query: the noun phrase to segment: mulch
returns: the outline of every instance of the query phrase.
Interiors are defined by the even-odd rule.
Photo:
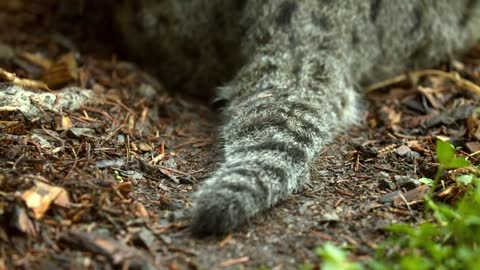
[[[209,106],[208,101],[180,95],[121,54],[110,25],[90,27],[104,18],[106,9],[91,10],[88,3],[77,9],[55,0],[41,1],[12,0],[0,4],[0,82],[6,85],[16,84],[38,93],[59,94],[61,90],[70,87],[89,89],[99,98],[74,110],[55,111],[43,110],[35,117],[27,117],[17,110],[8,110],[0,101],[0,269],[242,269],[265,267],[276,269],[293,269],[306,262],[320,263],[314,249],[328,241],[349,248],[353,260],[368,260],[381,240],[386,237],[385,226],[395,222],[418,223],[424,216],[422,197],[430,188],[418,180],[423,177],[433,177],[438,166],[435,156],[435,139],[449,139],[473,164],[478,164],[480,125],[479,97],[475,86],[480,83],[480,45],[463,58],[453,61],[433,71],[412,73],[374,86],[367,95],[367,105],[359,124],[345,131],[323,150],[312,171],[312,180],[304,189],[232,234],[200,239],[192,237],[188,231],[188,210],[191,205],[191,194],[215,167],[216,158],[215,142],[216,128],[220,123],[217,111]],[[438,187],[435,198],[452,204],[463,192],[454,179],[465,170],[447,172],[442,178],[445,189]]]

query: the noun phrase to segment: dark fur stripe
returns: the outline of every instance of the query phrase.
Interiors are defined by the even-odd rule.
[[[375,23],[377,19],[381,8],[381,4],[382,0],[373,0],[371,1],[370,12],[370,18],[371,22]]]
[[[294,1],[286,1],[281,4],[279,9],[279,13],[276,19],[276,23],[281,26],[285,26],[290,25],[293,14],[296,10],[298,7],[296,2]]]
[[[305,163],[307,160],[307,156],[304,149],[297,146],[292,143],[288,143],[283,141],[274,141],[272,138],[272,141],[268,141],[253,145],[246,146],[242,147],[237,150],[239,152],[248,152],[271,151],[279,151],[285,153],[290,157],[291,157],[294,163]]]
[[[253,122],[245,124],[245,126],[241,128],[244,133],[253,132],[256,130],[262,130],[266,128],[278,126],[279,127],[287,126],[288,127],[285,121],[280,119],[281,115],[284,115],[292,119],[293,125],[299,125],[303,131],[296,131],[289,129],[283,128],[300,142],[305,144],[309,144],[313,143],[312,138],[314,136],[325,138],[327,137],[327,132],[319,129],[316,124],[311,122],[313,120],[306,119],[304,115],[310,115],[313,119],[318,118],[318,111],[313,107],[303,102],[286,102],[279,106],[278,104],[268,103],[261,104],[256,107],[248,109],[246,113],[247,115],[255,113],[257,111],[264,111],[271,112],[277,119],[270,119],[272,118],[265,119],[265,123],[269,121],[273,124],[268,125],[261,122],[263,121],[257,121],[253,127]],[[311,135],[312,137],[306,135],[302,135],[302,133]]]
[[[326,16],[322,14],[319,14],[315,12],[312,12],[311,15],[312,20],[313,24],[320,28],[321,30],[326,31],[330,30],[332,26],[331,19]]]
[[[304,102],[292,101],[291,102],[287,102],[287,106],[289,107],[291,111],[299,111],[305,113],[311,113],[309,114],[317,115],[318,114],[318,110],[314,107]]]
[[[257,132],[261,132],[269,128],[277,128],[279,132],[283,132],[287,133],[293,137],[296,141],[306,145],[313,143],[311,136],[305,133],[310,131],[308,130],[294,130],[289,127],[288,120],[280,115],[258,115],[248,119],[248,121],[242,124],[240,128],[243,136],[246,135],[253,134]]]
[[[360,38],[357,30],[355,29],[354,29],[351,34],[351,44],[354,46],[358,45],[360,42]]]
[[[422,23],[423,19],[423,6],[420,4],[419,4],[414,8],[413,13],[413,22],[412,26],[410,30],[410,33],[413,33],[418,31]]]
[[[284,183],[288,180],[287,177],[288,177],[286,172],[285,169],[285,168],[278,167],[271,165],[265,164],[261,164],[260,166],[262,170],[273,174],[278,181],[280,183]]]
[[[267,196],[269,194],[269,190],[268,188],[258,175],[258,172],[255,171],[250,169],[242,168],[236,168],[224,174],[225,175],[237,174],[243,176],[247,178],[251,178],[255,179],[256,184],[260,189],[263,196]]]
[[[266,199],[265,194],[262,194],[261,191],[252,186],[248,185],[244,183],[233,183],[229,182],[227,183],[221,183],[216,187],[218,190],[225,189],[237,194],[249,194],[255,201],[257,206],[258,205],[264,205]],[[244,207],[242,207],[242,202],[236,200],[235,202],[239,205],[235,207],[239,209]]]
[[[463,27],[470,21],[472,14],[475,5],[478,4],[478,0],[468,0],[465,6],[465,8],[459,22],[460,27]]]
[[[247,1],[245,0],[236,0],[234,4],[235,4],[236,9],[241,11],[242,10],[244,9],[247,3]]]
[[[249,115],[258,111],[266,111],[271,112],[274,114],[284,114],[289,117],[295,117],[296,119],[300,118],[304,118],[305,114],[309,114],[314,118],[318,117],[318,110],[314,107],[310,105],[306,104],[306,102],[292,101],[284,101],[286,102],[265,103],[249,106],[251,107],[246,110],[245,114]],[[286,99],[290,94],[280,94],[274,98],[281,100]]]
[[[326,65],[322,61],[318,60],[313,63],[314,67],[314,71],[311,75],[312,78],[316,85],[317,84],[327,84],[329,83],[329,79],[328,74],[326,71],[327,69]]]
[[[254,170],[260,170],[268,173],[272,173],[279,183],[283,183],[287,181],[288,176],[285,167],[278,167],[274,165],[270,164],[260,163],[254,162],[256,163],[248,163],[244,161],[237,161],[226,166],[225,168],[228,172],[236,170],[239,166],[250,167],[254,168]],[[225,173],[221,175],[226,175],[230,173]]]

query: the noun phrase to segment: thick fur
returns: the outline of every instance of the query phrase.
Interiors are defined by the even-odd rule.
[[[355,120],[358,98],[356,88],[365,83],[370,83],[405,71],[432,66],[467,49],[480,37],[480,0],[337,0],[157,0],[141,0],[128,3],[119,9],[118,23],[132,49],[139,53],[148,52],[149,58],[159,65],[159,76],[173,87],[203,95],[213,86],[219,86],[217,98],[229,101],[224,112],[225,122],[221,129],[225,158],[213,175],[203,183],[196,194],[191,227],[196,234],[227,233],[243,224],[258,213],[268,209],[300,188],[309,177],[309,168],[321,148],[333,138],[338,130]]]

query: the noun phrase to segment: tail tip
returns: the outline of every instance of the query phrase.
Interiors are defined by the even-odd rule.
[[[247,221],[247,217],[241,204],[235,200],[234,196],[228,196],[232,194],[224,194],[218,191],[208,192],[203,191],[197,195],[191,216],[193,217],[190,226],[190,230],[194,236],[220,235],[229,233]]]

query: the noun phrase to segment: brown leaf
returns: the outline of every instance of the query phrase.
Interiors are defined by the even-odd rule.
[[[38,55],[26,52],[23,52],[19,54],[20,57],[37,66],[40,67],[45,70],[50,68],[52,64],[52,62],[48,59]]]
[[[425,196],[429,189],[429,186],[425,185],[421,185],[414,189],[410,190],[402,195],[403,194],[400,194],[394,198],[393,203],[394,206],[399,206],[405,203],[406,202],[410,204],[420,202],[422,202]]]
[[[115,187],[122,195],[127,196],[131,191],[132,193],[133,188],[133,184],[129,181],[125,181],[125,182],[120,183]]]
[[[436,89],[431,88],[427,87],[419,86],[417,88],[419,92],[423,94],[430,103],[432,106],[434,108],[438,110],[442,108],[442,104],[433,96],[433,93],[436,92]]]
[[[66,115],[62,115],[61,117],[57,117],[55,120],[55,126],[56,126],[55,130],[60,131],[67,130],[73,127],[73,123],[70,117]]]
[[[50,185],[39,181],[35,181],[35,186],[28,190],[23,193],[21,197],[25,202],[28,208],[32,209],[36,218],[38,219],[42,218],[45,213],[49,209],[52,202],[58,205],[63,207],[67,207],[70,203],[67,191],[60,187]]]
[[[134,248],[130,247],[119,241],[108,237],[80,232],[70,231],[60,236],[60,240],[68,244],[76,247],[96,254],[105,256],[111,260],[113,264],[120,266],[129,266],[129,269],[156,269],[149,258]]]
[[[474,153],[480,151],[480,143],[475,141],[476,142],[469,142],[465,143],[466,148],[467,148],[470,153]]]
[[[60,57],[58,61],[53,64],[50,68],[46,70],[42,77],[42,79],[49,87],[54,88],[58,88],[64,86],[68,83],[74,81],[78,79],[78,66],[75,57],[73,53],[69,53]]]
[[[143,217],[148,217],[149,215],[148,211],[147,210],[143,204],[139,202],[135,202],[137,203],[134,203],[135,213],[136,216]]]
[[[395,125],[401,121],[402,113],[400,112],[395,111],[391,106],[382,106],[382,107],[379,112],[381,120],[384,122],[385,126],[390,127],[390,128]]]
[[[142,142],[141,141],[138,145],[138,149],[144,152],[149,152],[153,150],[153,147],[150,145],[146,143]]]

